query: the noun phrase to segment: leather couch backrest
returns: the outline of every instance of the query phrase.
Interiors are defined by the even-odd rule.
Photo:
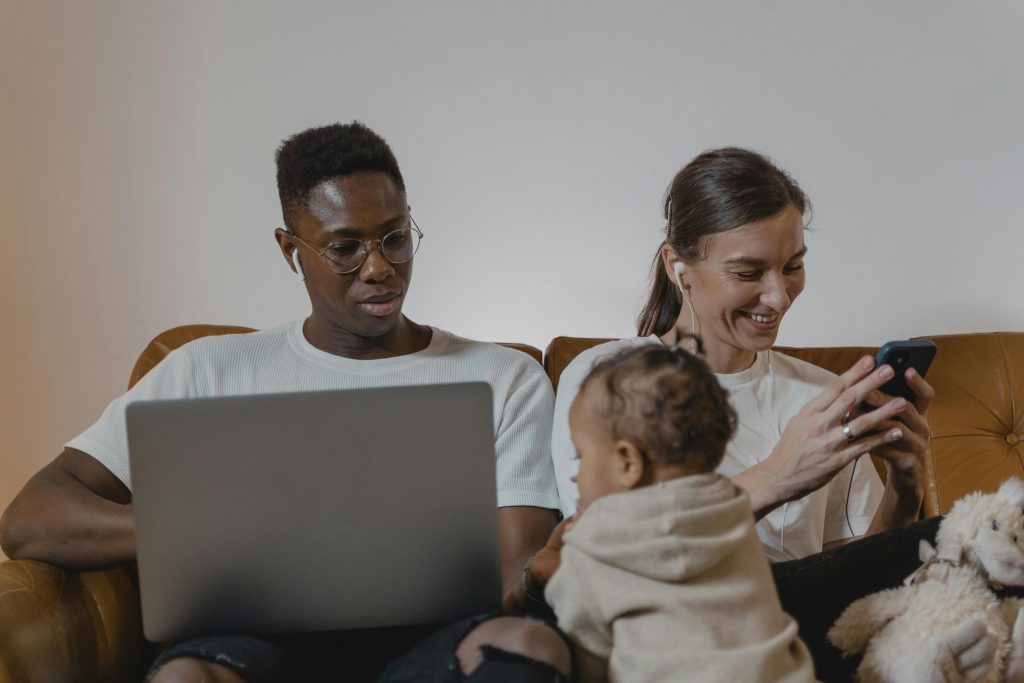
[[[1009,476],[1024,477],[1024,362],[1024,333],[981,333],[929,337],[937,344],[938,352],[927,378],[938,394],[928,414],[932,430],[932,453],[934,468],[935,510],[945,513],[962,495],[976,490],[992,492]]]
[[[194,324],[172,328],[163,332],[150,341],[137,360],[130,376],[128,386],[129,390],[136,383],[172,351],[187,343],[203,337],[212,336],[253,332],[255,328],[221,325]]]
[[[197,324],[174,327],[161,333],[150,342],[140,355],[131,373],[128,386],[130,388],[169,353],[173,350],[193,340],[208,336],[254,332],[253,328],[237,326]],[[533,346],[516,343],[504,343],[500,345],[521,351],[533,357],[538,363],[542,363],[542,352]]]
[[[930,462],[926,462],[926,494],[924,510],[928,516],[947,512],[960,497],[973,491],[993,491],[1009,476],[1024,477],[1024,388],[1024,332],[964,334],[922,337],[936,342],[938,351],[927,377],[937,394],[928,412],[932,433]],[[849,368],[861,355],[876,353],[873,347],[801,348],[779,347],[775,349],[837,373]],[[558,337],[551,342],[545,356],[545,368],[554,383],[569,362],[579,353],[608,339]]]
[[[815,348],[773,347],[777,351],[792,356],[839,374],[850,367],[855,361],[865,354],[874,355],[878,349],[873,347],[825,347]],[[558,379],[565,368],[578,354],[592,347],[613,340],[606,338],[555,337],[546,349],[544,363],[545,369],[557,391]]]

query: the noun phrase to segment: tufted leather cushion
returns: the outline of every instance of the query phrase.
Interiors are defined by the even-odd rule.
[[[939,351],[928,376],[938,395],[929,413],[933,436],[934,487],[932,504],[935,511],[946,513],[957,499],[972,491],[994,491],[1004,479],[1011,476],[1024,477],[1024,371],[1024,333],[986,333],[928,337],[936,343]]]

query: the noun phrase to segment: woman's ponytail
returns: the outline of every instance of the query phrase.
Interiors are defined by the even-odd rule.
[[[637,323],[639,336],[663,335],[671,329],[677,320],[681,307],[680,295],[676,284],[667,276],[662,261],[660,246],[652,262],[652,287],[648,300],[638,318]]]

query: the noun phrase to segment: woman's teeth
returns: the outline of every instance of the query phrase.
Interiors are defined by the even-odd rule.
[[[763,323],[768,323],[773,322],[777,318],[777,314],[765,315],[761,315],[752,313],[748,313],[749,317],[756,322]]]

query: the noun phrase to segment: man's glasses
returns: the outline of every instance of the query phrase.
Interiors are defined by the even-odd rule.
[[[329,268],[339,274],[347,274],[357,271],[364,263],[372,248],[376,247],[391,264],[399,264],[410,260],[417,251],[423,234],[410,215],[411,227],[403,228],[393,231],[378,239],[362,240],[355,238],[346,238],[338,240],[320,249],[299,238],[294,232],[289,231],[290,236],[304,246],[320,254]]]

